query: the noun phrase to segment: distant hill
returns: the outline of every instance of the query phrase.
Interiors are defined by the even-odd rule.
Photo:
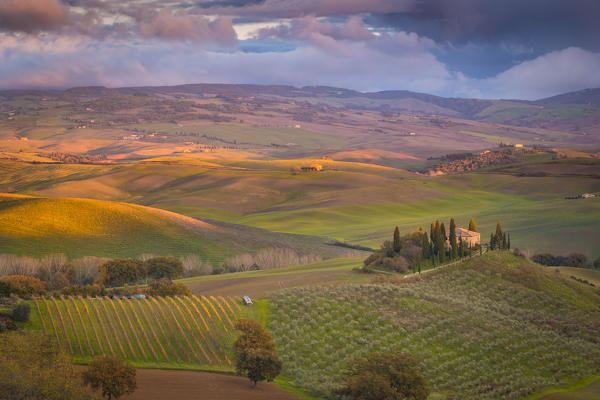
[[[325,86],[308,86],[300,88],[287,85],[224,84],[186,84],[173,86],[108,88],[100,86],[81,87],[68,89],[61,92],[49,92],[36,90],[24,91],[13,90],[0,92],[0,99],[8,100],[25,94],[34,97],[44,97],[48,99],[84,102],[112,96],[110,104],[120,95],[167,99],[208,99],[217,97],[235,102],[241,99],[254,99],[301,102],[319,106],[398,113],[411,113],[419,115],[432,115],[450,118],[458,118],[502,124],[565,131],[589,131],[598,125],[600,118],[600,89],[587,89],[535,101],[473,99],[465,98],[448,98],[403,90],[390,90],[365,93],[347,89]],[[0,111],[11,111],[3,109],[0,103]]]
[[[600,88],[595,88],[593,89],[586,89],[578,91],[572,92],[567,93],[542,99],[536,101],[537,103],[548,104],[579,104],[596,105],[600,105]]]

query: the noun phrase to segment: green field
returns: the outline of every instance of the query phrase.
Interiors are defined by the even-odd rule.
[[[596,270],[580,268],[568,267],[549,267],[549,269],[559,272],[562,276],[569,277],[573,276],[578,279],[587,281],[599,287],[600,287],[600,270]]]
[[[593,159],[546,160],[534,157],[515,164],[448,176],[425,177],[398,170],[366,164],[311,159],[262,161],[256,160],[158,158],[143,162],[114,165],[43,165],[0,160],[0,188],[18,193],[52,197],[83,197],[132,203],[159,208],[194,217],[207,218],[278,232],[313,236],[313,243],[329,238],[375,247],[388,237],[396,224],[404,233],[422,226],[425,230],[436,217],[446,221],[453,217],[463,227],[471,217],[475,218],[483,240],[487,240],[498,219],[511,234],[513,246],[533,252],[552,252],[556,253],[583,252],[593,259],[600,255],[595,238],[599,235],[600,203],[599,199],[575,200],[565,199],[585,192],[600,193],[600,182],[597,178],[598,161]],[[327,170],[317,173],[293,173],[292,167],[320,162]],[[243,242],[253,238],[247,235],[233,249],[238,253],[271,246],[267,244],[244,246]],[[148,251],[136,240],[127,245],[133,255]],[[179,253],[195,252],[195,244],[183,239]],[[239,235],[239,230],[228,236],[208,235],[201,239],[231,240]],[[114,245],[114,253],[110,248],[100,249],[103,255],[112,256],[125,253]],[[14,248],[25,253],[38,247],[14,242]],[[174,240],[168,239],[152,247],[162,249]],[[261,242],[277,242],[277,233]],[[261,230],[253,236],[263,237],[269,233]],[[214,251],[224,253],[221,242]],[[174,253],[171,246],[162,253]]]
[[[86,199],[44,198],[6,194],[0,194],[0,253],[11,253],[38,257],[53,253],[64,253],[70,258],[92,255],[100,257],[136,257],[144,254],[167,255],[179,255],[194,254],[204,261],[219,265],[226,258],[236,254],[252,252],[264,248],[276,247],[293,249],[300,254],[318,255],[327,258],[344,255],[348,249],[327,245],[322,238],[270,232],[260,229],[215,221],[208,222],[161,210],[132,204]]]
[[[364,259],[368,253],[358,257],[331,259],[319,262],[301,265],[264,270],[248,271],[188,278],[177,280],[177,282],[184,283],[193,293],[229,296],[237,296],[248,295],[260,298],[270,297],[272,293],[284,288],[303,286],[340,284],[366,282],[371,279],[370,275],[359,273],[352,270],[362,266]]]
[[[599,373],[600,344],[597,337],[600,320],[598,306],[600,299],[597,290],[567,279],[523,259],[501,252],[494,252],[467,262],[429,273],[421,280],[392,284],[369,284],[287,289],[273,296],[271,328],[284,362],[284,376],[316,395],[324,395],[337,386],[339,374],[354,357],[373,351],[405,351],[421,359],[423,372],[437,399],[520,399],[548,387],[563,387],[572,385],[584,378]]]
[[[137,367],[219,370],[232,370],[231,346],[235,338],[233,325],[238,318],[249,315],[250,309],[242,308],[239,301],[231,298],[184,296],[180,297],[152,297],[145,299],[122,299],[69,297],[60,299],[48,298],[33,301],[33,313],[39,322],[33,324],[46,333],[55,336],[62,345],[69,350],[77,361],[85,363],[102,354],[115,355],[133,362]]]

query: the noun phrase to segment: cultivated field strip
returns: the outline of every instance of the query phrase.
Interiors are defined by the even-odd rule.
[[[233,324],[241,315],[242,309],[234,299],[220,297],[186,296],[153,297],[144,299],[85,298],[68,296],[59,298],[44,298],[34,301],[34,309],[39,316],[44,332],[52,335],[76,357],[85,360],[103,354],[119,356],[142,365],[172,366],[176,364],[231,368],[231,345],[234,339]]]

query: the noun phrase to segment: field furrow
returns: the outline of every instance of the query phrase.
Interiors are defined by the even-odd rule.
[[[163,330],[166,337],[170,338],[172,342],[174,342],[179,352],[182,356],[187,362],[191,363],[192,361],[188,353],[182,343],[177,334],[177,329],[173,325],[171,320],[174,316],[168,316],[162,308],[160,303],[154,298],[150,298],[148,302],[155,311],[155,315],[165,321],[167,330],[171,334],[167,334],[163,326]]]
[[[134,336],[135,340],[142,356],[146,361],[148,358],[146,351],[145,351],[143,342],[141,341],[138,334],[138,330],[145,332],[140,323],[139,325],[134,327],[134,325],[126,309],[123,305],[122,301],[117,301],[118,306],[125,317],[131,332]],[[157,355],[154,353],[154,349],[151,346],[148,340],[144,343],[150,348],[153,353],[155,359],[158,359]]]
[[[147,326],[149,330],[152,335],[154,342],[160,349],[163,356],[166,361],[169,361],[170,359],[164,346],[155,329],[152,323],[151,324],[152,319],[148,315],[145,309],[146,302],[146,301],[129,302],[133,306],[130,309],[135,316],[142,327]],[[150,346],[151,342],[149,339],[145,329],[143,329],[144,334]],[[153,353],[157,359],[159,359],[154,350],[154,346],[151,346]],[[140,313],[135,312],[134,309],[135,307],[139,308]],[[166,343],[168,348],[168,342],[164,340]],[[177,361],[177,357],[175,354],[175,358]]]
[[[77,327],[74,319],[72,315],[70,307],[66,304],[66,299],[62,296],[59,298],[61,299],[61,303],[64,307],[66,311],[70,325],[69,325],[74,333],[76,340],[76,342],[80,352],[80,355],[83,356],[85,355],[81,341],[78,328]]]
[[[110,309],[111,308],[121,329],[121,333],[125,338],[126,343],[132,357],[137,359],[137,356],[130,339],[131,337],[130,333],[126,329],[121,318],[120,314],[115,305],[115,301],[120,301],[118,300],[108,300],[103,304],[107,303],[111,305]]]
[[[63,333],[71,353],[73,353],[73,348],[72,341],[67,331],[63,316],[58,306],[56,299],[52,297],[52,302],[55,309],[59,317],[60,324],[62,328]]]
[[[93,321],[94,321],[93,315],[90,311],[90,307],[88,307],[88,301],[79,296],[78,300],[82,303],[86,313],[87,319],[96,339],[96,341],[100,354],[106,355],[105,348],[102,344],[99,333],[98,334],[98,329]]]
[[[39,329],[56,337],[57,341],[78,359],[86,362],[101,354],[116,355],[143,367],[189,368],[231,370],[232,321],[239,317],[241,310],[236,311],[233,301],[225,298],[186,296],[149,297],[144,299],[84,298],[80,296],[62,296],[58,298],[42,298],[33,302],[41,323]]]
[[[81,313],[74,298],[71,296],[69,296],[69,300],[71,301],[72,307],[75,311],[78,317],[79,322],[83,330],[88,350],[90,353],[92,357],[96,354],[90,340],[88,332],[86,325],[83,320]]]

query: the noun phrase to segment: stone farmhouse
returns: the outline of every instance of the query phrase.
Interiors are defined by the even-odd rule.
[[[480,234],[479,232],[475,232],[461,227],[457,227],[456,232],[457,242],[461,238],[467,247],[472,247],[481,243]]]

